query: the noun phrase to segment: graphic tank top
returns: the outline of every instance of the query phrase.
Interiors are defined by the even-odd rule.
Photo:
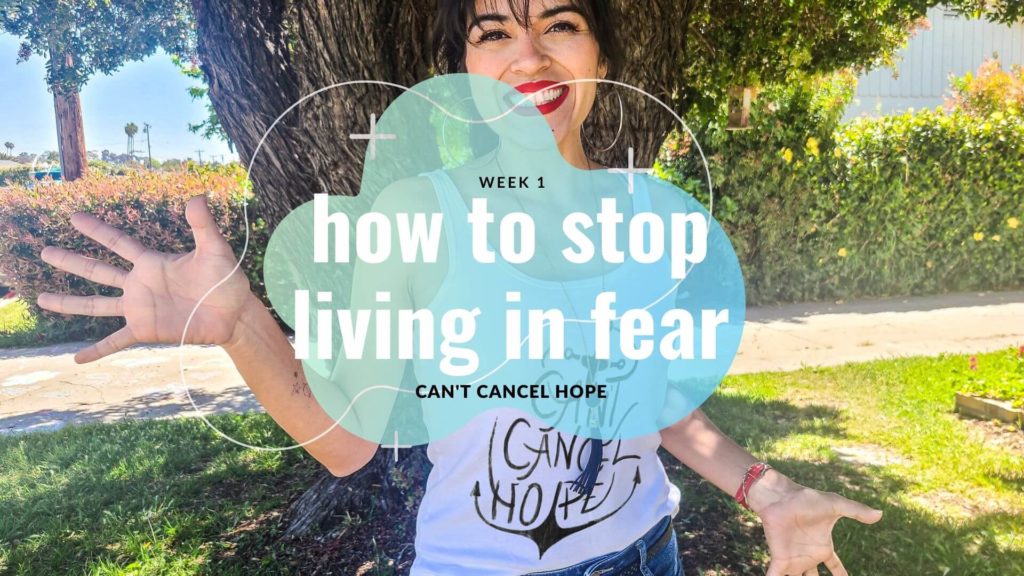
[[[579,437],[562,431],[529,413],[513,408],[494,408],[477,415],[451,435],[428,443],[427,454],[433,465],[418,513],[412,576],[508,576],[556,569],[627,547],[665,515],[675,516],[679,509],[680,490],[670,482],[657,452],[662,438],[658,432],[634,438],[604,440],[598,479],[590,495],[575,494],[569,486],[585,467],[591,448],[584,429]],[[473,307],[472,303],[453,301],[451,284],[486,286],[494,291],[521,291],[524,296],[523,309],[564,308],[567,290],[584,303],[601,291],[620,289],[628,284],[630,260],[601,277],[560,282],[534,279],[498,257],[494,263],[482,264],[473,259],[466,203],[445,171],[427,172],[443,210],[448,252],[448,272],[430,307],[442,310]],[[667,378],[664,368],[651,361],[653,374],[644,374],[643,364],[617,356],[596,363],[585,355],[594,345],[581,345],[574,326],[565,324],[566,358],[576,358],[582,373],[559,375],[568,383],[608,382],[627,377]],[[540,360],[521,361],[507,373],[507,384],[534,384],[551,367]],[[412,361],[418,383],[443,383],[446,378],[433,363]],[[638,178],[633,198],[635,212],[651,210],[646,182]],[[443,418],[424,405],[424,419]],[[629,418],[628,410],[620,410],[619,418]]]

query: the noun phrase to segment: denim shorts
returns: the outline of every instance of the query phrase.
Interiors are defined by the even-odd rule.
[[[676,535],[669,516],[665,516],[643,536],[622,550],[589,559],[574,565],[556,570],[531,573],[523,576],[683,576],[682,566],[679,559]],[[652,555],[647,552],[660,546]]]

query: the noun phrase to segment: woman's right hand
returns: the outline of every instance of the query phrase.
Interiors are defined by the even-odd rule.
[[[79,363],[91,362],[137,343],[181,343],[186,321],[201,297],[212,287],[230,274],[229,278],[208,296],[196,311],[189,325],[184,343],[225,345],[231,341],[243,312],[255,300],[247,278],[240,269],[234,270],[237,260],[232,249],[218,229],[204,196],[196,196],[187,201],[185,215],[194,237],[196,248],[189,253],[171,254],[145,248],[139,241],[90,214],[80,212],[72,215],[71,222],[76,229],[132,263],[130,271],[60,248],[48,246],[41,251],[41,258],[53,266],[95,282],[122,289],[123,293],[120,297],[83,296],[49,293],[41,293],[37,300],[38,306],[55,312],[93,316],[124,316],[127,325],[75,354],[75,361]]]

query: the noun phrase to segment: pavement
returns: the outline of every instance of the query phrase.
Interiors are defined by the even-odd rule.
[[[76,365],[72,356],[88,343],[70,343],[39,348],[0,349],[0,434],[56,429],[72,423],[196,415],[196,407],[205,415],[261,409],[224,350],[214,346],[136,346],[90,364]],[[879,359],[947,353],[980,353],[1024,344],[1024,290],[851,302],[802,304],[749,308],[739,351],[729,374],[795,370],[805,366],[823,366]],[[184,392],[186,383],[195,407]]]

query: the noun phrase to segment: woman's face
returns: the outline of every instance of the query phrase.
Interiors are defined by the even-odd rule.
[[[569,140],[579,140],[580,128],[593,106],[597,82],[582,82],[545,90],[546,85],[578,79],[603,78],[608,70],[600,61],[599,46],[584,18],[573,5],[563,0],[534,0],[530,1],[529,28],[524,28],[517,23],[505,0],[476,0],[477,19],[469,23],[465,62],[467,72],[486,76],[505,82],[522,92],[532,94],[537,107],[545,116],[560,147]]]

